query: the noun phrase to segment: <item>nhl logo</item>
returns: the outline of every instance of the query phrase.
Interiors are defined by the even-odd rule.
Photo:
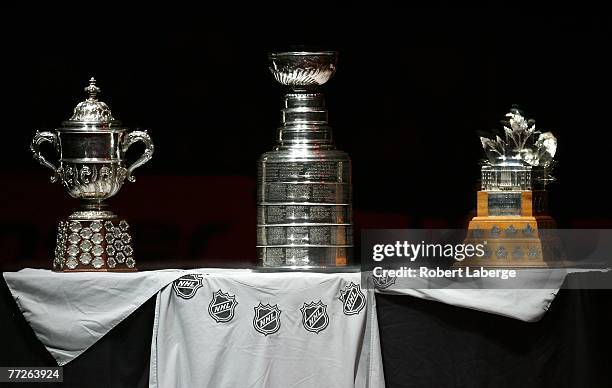
[[[395,276],[391,276],[386,273],[382,276],[378,276],[372,275],[372,280],[376,289],[385,289],[389,287],[394,284],[395,284],[396,280],[397,280]]]
[[[346,286],[345,289],[340,291],[340,295],[339,299],[343,302],[343,311],[345,315],[354,315],[358,314],[364,308],[366,304],[366,299],[364,294],[361,290],[360,285],[359,285],[352,282]]]
[[[188,274],[178,279],[173,282],[173,288],[177,296],[186,299],[191,299],[196,294],[197,290],[203,286],[202,275]]]
[[[280,329],[280,316],[281,312],[277,305],[272,306],[269,304],[264,305],[260,302],[258,306],[254,308],[255,312],[253,323],[255,330],[267,336],[276,332]]]
[[[327,306],[320,301],[316,303],[312,302],[308,304],[304,303],[303,307],[300,309],[302,313],[302,321],[305,329],[309,331],[317,334],[328,326],[329,322],[329,318],[326,310]]]
[[[209,305],[208,310],[210,315],[217,323],[224,322],[228,322],[232,320],[234,316],[235,307],[238,303],[236,301],[235,295],[230,295],[229,293],[225,293],[219,290],[213,293],[213,297]]]

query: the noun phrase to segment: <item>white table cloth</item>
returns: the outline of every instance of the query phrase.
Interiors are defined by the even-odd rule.
[[[392,286],[377,291],[384,293],[411,296],[504,316],[528,322],[534,322],[540,320],[551,304],[563,283],[568,273],[575,271],[571,269],[517,269],[517,277],[512,280],[504,280],[497,278],[488,279],[484,278],[469,279],[463,278],[452,280],[445,278],[398,278],[392,279]],[[513,288],[503,288],[509,284]]]
[[[360,273],[321,274],[317,273],[283,273],[225,272],[187,275],[161,291],[157,299],[150,365],[150,387],[384,387],[383,369],[376,313],[374,292],[360,289]]]
[[[151,297],[157,294],[156,311],[152,346],[150,383],[152,387],[163,387],[176,383],[175,378],[192,386],[236,383],[238,377],[247,377],[253,386],[266,383],[320,386],[337,386],[353,381],[356,386],[374,387],[383,385],[382,365],[373,292],[360,288],[367,300],[365,307],[356,314],[346,314],[341,296],[350,284],[360,284],[360,273],[326,274],[304,273],[259,273],[246,270],[204,269],[191,271],[167,270],[130,273],[57,273],[46,270],[27,269],[14,273],[4,273],[5,280],[22,313],[40,340],[60,365],[68,363],[86,350]],[[552,302],[563,280],[559,278],[557,287],[544,290],[525,290],[415,289],[382,292],[399,293],[529,321],[539,320]],[[277,331],[273,324],[255,329],[256,309],[260,304],[268,309],[276,305],[280,311],[280,325]],[[232,319],[226,322],[229,313],[224,310],[211,315],[208,309],[227,305],[222,297],[212,304],[216,291],[237,298]],[[191,281],[181,286],[178,279],[188,274],[199,275],[202,283],[189,298]],[[306,306],[317,320],[306,330],[302,309]],[[319,302],[325,306],[327,318],[319,318],[321,307],[314,306]]]
[[[14,273],[4,273],[4,277],[11,293],[23,315],[36,335],[61,367],[81,354],[166,285],[183,275],[183,270],[168,270],[148,272],[120,273],[57,273],[49,270],[25,269]]]
[[[239,270],[204,269],[191,271],[171,270],[129,273],[56,273],[46,270],[25,269],[16,273],[4,273],[5,280],[22,313],[38,337],[61,366],[77,357],[157,292],[151,360],[150,385],[154,387],[239,386],[330,386],[383,387],[384,383],[374,293],[359,287],[360,273],[330,274],[294,273],[270,274]],[[221,290],[237,299],[233,319],[227,322],[216,322],[208,311],[214,292]],[[279,329],[265,325],[255,330],[255,312],[260,303],[264,306],[277,306],[281,312]],[[314,319],[311,324],[305,323],[302,308],[319,303],[324,304],[326,318]],[[363,304],[355,302],[355,295],[362,295]]]

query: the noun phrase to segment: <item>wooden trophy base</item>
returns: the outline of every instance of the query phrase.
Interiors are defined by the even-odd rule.
[[[478,202],[477,215],[469,222],[467,243],[478,244],[485,243],[485,255],[480,258],[470,258],[458,263],[462,266],[479,266],[493,268],[547,268],[551,265],[544,260],[546,256],[543,251],[543,246],[539,230],[555,228],[556,224],[553,218],[545,214],[534,214],[534,197],[532,191],[526,191],[506,193],[479,191],[477,195]],[[500,206],[500,198],[511,206]]]

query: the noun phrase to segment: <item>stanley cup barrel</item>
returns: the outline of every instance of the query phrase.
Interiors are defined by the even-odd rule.
[[[258,165],[258,182],[257,245],[259,266],[265,269],[278,269],[319,270],[345,267],[352,264],[353,248],[352,224],[351,163],[347,154],[336,149],[333,142],[324,96],[318,88],[330,79],[336,69],[336,52],[283,52],[270,54],[270,69],[274,77],[286,89],[282,101],[281,116],[276,145],[273,150],[262,155]]]

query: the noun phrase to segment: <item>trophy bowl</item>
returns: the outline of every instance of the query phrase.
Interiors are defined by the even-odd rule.
[[[310,52],[298,51],[282,52],[269,54],[269,67],[275,79],[283,85],[298,87],[318,86],[324,84],[332,77],[336,70],[337,57],[337,53],[333,51]]]
[[[128,231],[130,225],[107,209],[104,201],[117,193],[126,179],[131,182],[136,181],[131,174],[135,169],[151,159],[154,149],[151,138],[146,131],[130,131],[114,119],[108,106],[96,97],[100,90],[96,85],[96,80],[92,78],[89,86],[84,89],[90,96],[75,107],[72,117],[64,122],[62,126],[53,131],[36,131],[30,147],[34,157],[40,164],[52,170],[51,182],[60,181],[71,197],[81,200],[81,207],[66,219],[59,222],[55,258],[53,265],[54,270],[69,271],[89,271],[93,270],[110,271],[135,270],[135,261],[132,256],[131,237]],[[131,166],[126,167],[125,154],[131,145],[137,142],[143,142],[146,150]],[[59,155],[59,166],[55,166],[41,154],[40,145],[46,142],[51,143]]]

